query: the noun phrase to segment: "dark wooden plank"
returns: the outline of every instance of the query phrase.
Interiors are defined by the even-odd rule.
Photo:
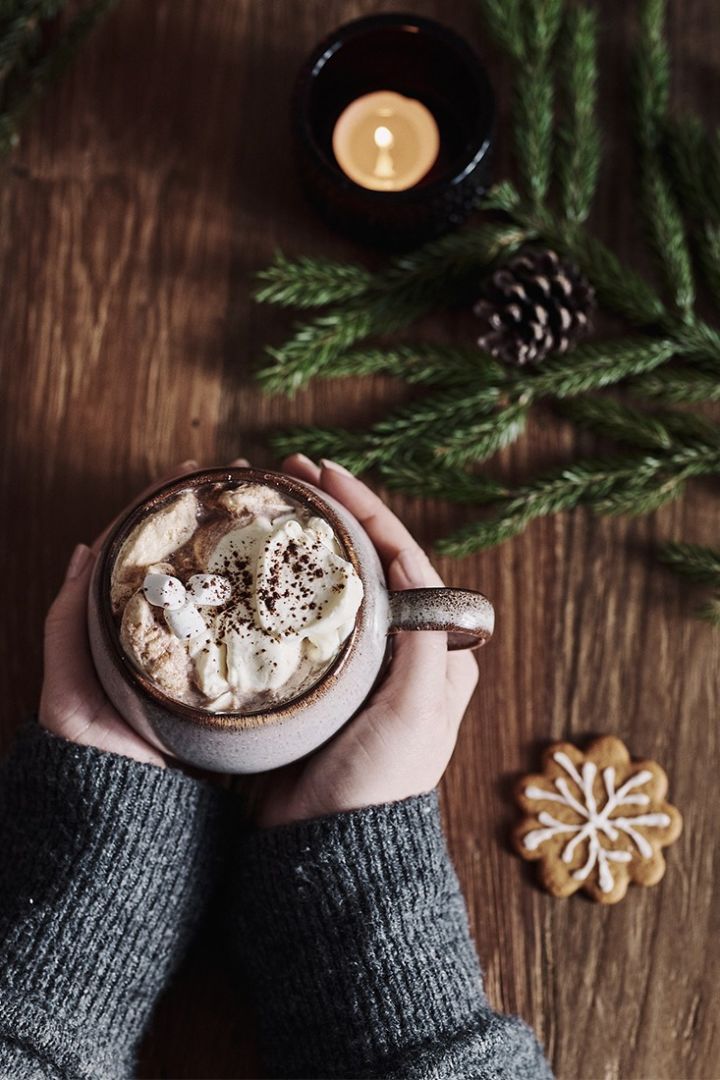
[[[252,385],[251,368],[266,341],[281,339],[283,322],[250,302],[250,275],[279,245],[289,251],[352,252],[306,210],[289,159],[288,112],[292,72],[320,35],[355,15],[407,7],[403,2],[200,0],[123,1],[62,84],[44,103],[0,192],[4,227],[0,236],[2,397],[5,612],[3,623],[2,743],[37,702],[43,615],[75,540],[92,537],[135,490],[162,469],[192,454],[208,464],[247,451],[269,463],[262,435],[277,423],[330,416],[362,422],[398,393],[384,381],[319,386],[289,402],[264,398]],[[498,551],[439,566],[449,582],[484,588],[498,608],[498,636],[482,657],[482,679],[443,788],[447,825],[493,1001],[534,1023],[564,1080],[706,1078],[718,1074],[720,1039],[714,1017],[714,972],[720,962],[717,905],[712,901],[719,808],[714,792],[720,756],[717,731],[718,644],[710,629],[689,620],[686,590],[652,564],[649,546],[659,536],[713,541],[717,516],[709,487],[650,520],[597,522],[581,515],[536,524],[528,534]],[[669,855],[669,875],[655,891],[635,889],[618,908],[606,911],[578,898],[560,903],[538,892],[532,873],[506,850],[509,781],[533,765],[544,741],[613,731],[621,735],[637,755],[656,757],[670,772],[672,798],[685,814],[685,835]],[[142,1055],[143,1076],[257,1076],[253,1012],[208,941],[197,947],[161,1003]],[[610,152],[597,213],[598,227],[634,259],[639,231],[628,195],[634,168],[627,142],[626,69],[632,4],[603,3],[603,109]],[[672,0],[670,18],[676,54],[675,93],[681,105],[696,102],[716,121],[720,33],[711,0]],[[486,56],[501,97],[499,162],[507,160],[507,83],[503,64],[485,45],[473,5],[460,0],[415,0],[414,11],[437,15],[474,39]],[[506,458],[520,472],[571,447],[568,431],[536,427]],[[393,496],[393,504],[428,544],[458,518],[458,510]],[[471,333],[472,322],[437,319],[443,333]]]

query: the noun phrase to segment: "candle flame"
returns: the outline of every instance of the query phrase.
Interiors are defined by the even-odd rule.
[[[377,147],[381,149],[390,149],[394,143],[394,137],[391,131],[385,126],[381,125],[376,128],[374,134],[374,140]]]

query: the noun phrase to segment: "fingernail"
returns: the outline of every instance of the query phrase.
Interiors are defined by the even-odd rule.
[[[335,473],[353,478],[353,474],[346,468],[339,463],[326,459],[321,459],[320,462],[322,468]]]
[[[231,461],[230,465],[234,467],[250,467],[250,463],[248,459],[244,458],[236,458]]]
[[[194,459],[189,459],[182,462],[175,467],[179,471],[183,471],[191,469],[195,469],[199,468],[199,463]]]
[[[311,466],[313,469],[317,467],[316,463],[311,459],[307,456],[301,453],[297,452],[291,456],[299,463]]]
[[[72,580],[78,577],[86,567],[92,555],[90,548],[83,544],[76,546],[71,557],[66,573],[66,581]]]

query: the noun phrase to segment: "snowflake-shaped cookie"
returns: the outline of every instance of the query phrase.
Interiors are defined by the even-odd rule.
[[[545,752],[542,774],[523,776],[516,790],[517,801],[526,815],[514,831],[515,848],[524,859],[541,861],[541,878],[546,888],[556,896],[568,896],[582,888],[594,899],[603,903],[615,903],[624,897],[630,881],[647,886],[658,883],[666,869],[661,849],[675,840],[681,832],[682,818],[677,809],[664,801],[667,790],[667,776],[655,761],[632,761],[625,745],[617,738],[608,736],[593,741],[584,753],[570,743],[556,743]]]

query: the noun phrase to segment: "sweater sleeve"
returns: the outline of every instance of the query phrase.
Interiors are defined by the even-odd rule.
[[[123,757],[72,744],[28,724],[0,768],[0,1075],[19,1080],[62,1077],[111,1079],[131,1074],[135,1047],[158,994],[180,956],[201,911],[214,874],[220,792],[177,771],[139,764]]]
[[[457,878],[447,852],[435,793],[400,802],[246,835],[240,859],[241,892],[234,910],[236,940],[252,980],[272,1077],[389,1077],[407,1080],[500,1080],[545,1080],[552,1075],[532,1031],[520,1020],[495,1013],[488,1004]]]

